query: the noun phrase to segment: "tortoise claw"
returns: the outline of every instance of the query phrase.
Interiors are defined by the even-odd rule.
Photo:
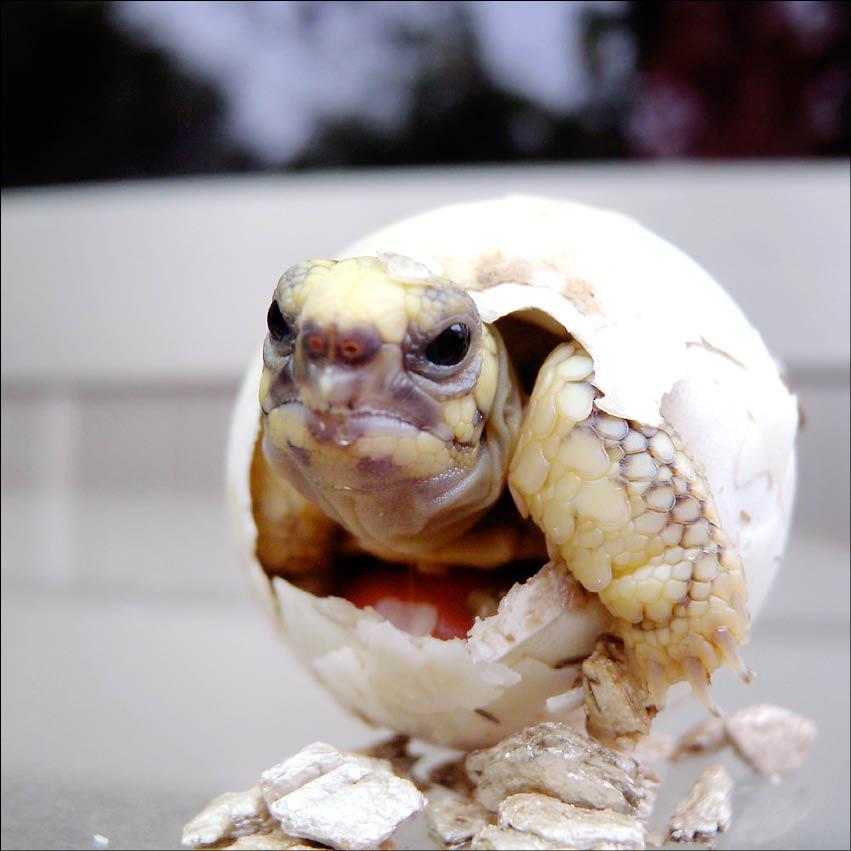
[[[748,685],[752,683],[755,677],[754,673],[744,662],[739,645],[727,627],[720,627],[713,632],[713,642],[724,660],[735,672],[742,685]]]
[[[687,657],[682,660],[682,667],[693,692],[698,699],[710,713],[721,718],[723,714],[712,698],[709,689],[709,677],[703,663],[695,657]]]

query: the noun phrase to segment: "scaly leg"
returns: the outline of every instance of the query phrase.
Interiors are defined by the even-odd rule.
[[[669,424],[652,429],[598,410],[592,359],[577,342],[557,346],[542,366],[527,411],[509,474],[509,486],[521,513],[531,516],[545,534],[552,558],[562,561],[585,588],[596,593],[615,618],[613,632],[623,640],[632,669],[643,679],[657,706],[662,706],[668,685],[686,679],[707,708],[714,709],[708,690],[709,674],[721,665],[730,664],[745,682],[752,676],[741,660],[738,647],[746,642],[749,622],[744,571],[739,557],[722,528],[706,479]]]
[[[292,485],[270,470],[259,439],[252,458],[251,473],[252,508],[257,531],[256,555],[268,573],[287,575],[319,574],[329,567],[336,550],[335,542],[340,536],[340,527],[317,506],[304,498]]]

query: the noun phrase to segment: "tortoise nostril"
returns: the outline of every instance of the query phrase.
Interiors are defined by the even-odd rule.
[[[311,354],[317,355],[322,354],[325,348],[325,341],[321,335],[317,333],[312,333],[306,339],[306,345]]]
[[[316,364],[328,362],[349,366],[361,365],[370,361],[380,348],[381,340],[374,328],[366,327],[348,328],[341,330],[335,326],[321,327],[311,322],[303,330],[302,338],[303,353],[306,358]]]
[[[364,353],[364,346],[360,341],[353,339],[345,339],[340,346],[340,352],[343,358],[348,361],[358,360]]]
[[[349,365],[358,365],[368,363],[378,351],[382,342],[374,329],[366,327],[348,329],[336,340],[336,354],[341,361]]]

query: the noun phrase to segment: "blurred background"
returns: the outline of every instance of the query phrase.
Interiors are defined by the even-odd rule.
[[[280,272],[302,257],[331,256],[372,228],[438,204],[523,192],[570,198],[627,212],[692,255],[722,282],[762,334],[801,402],[799,502],[786,558],[747,651],[760,679],[745,693],[727,673],[717,676],[718,699],[730,710],[762,699],[786,705],[815,719],[821,733],[806,768],[774,787],[729,764],[739,781],[734,826],[718,848],[848,848],[849,704],[849,8],[845,2],[181,2],[3,2],[2,21],[2,848],[91,848],[100,833],[116,848],[175,848],[181,825],[214,794],[251,785],[261,770],[316,738],[353,748],[377,735],[333,706],[279,644],[248,592],[226,529],[222,480],[228,420],[241,372],[262,340],[267,303]],[[698,766],[676,766],[657,807],[662,822]],[[678,732],[702,712],[689,701],[660,718],[660,728]]]
[[[849,153],[849,4],[840,2],[219,2],[195,2],[14,2],[2,4],[3,118],[2,180],[4,187],[137,177],[349,167],[549,160],[823,157]]]

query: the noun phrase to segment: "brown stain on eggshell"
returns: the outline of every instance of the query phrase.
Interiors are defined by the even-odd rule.
[[[483,256],[476,267],[473,288],[478,289],[486,289],[504,283],[521,283],[528,282],[534,272],[530,261],[508,257],[499,252]]]
[[[565,278],[563,291],[565,296],[570,300],[581,314],[586,315],[600,315],[602,312],[598,304],[591,285],[583,279],[576,276],[570,275]]]
[[[525,283],[535,285],[533,264],[527,260],[505,256],[502,252],[495,252],[484,256],[478,263],[473,280],[470,284],[469,289],[486,289],[504,283]],[[581,314],[587,315],[601,314],[592,286],[585,280],[560,268],[558,264],[551,261],[543,261],[545,265],[562,279],[562,293],[569,299]]]

